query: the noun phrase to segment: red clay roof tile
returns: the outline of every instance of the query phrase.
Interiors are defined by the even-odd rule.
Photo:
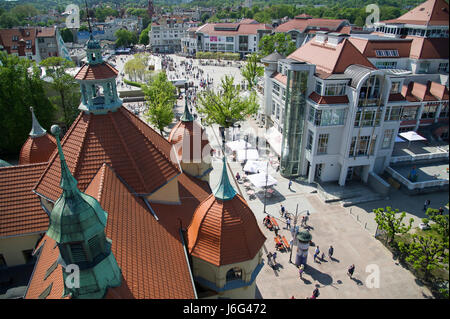
[[[39,197],[32,192],[32,188],[41,175],[48,163],[35,164],[4,167],[0,168],[0,237],[18,235],[23,235],[28,233],[45,232],[48,227],[49,219],[47,215],[41,207]]]
[[[52,154],[56,148],[56,141],[54,137],[49,134],[45,134],[45,135],[38,137],[33,138],[29,136],[24,144],[21,149],[19,157],[19,165],[47,162]]]
[[[104,63],[95,65],[85,64],[82,66],[74,78],[78,80],[90,80],[107,79],[117,77],[118,71],[108,63],[104,62]]]

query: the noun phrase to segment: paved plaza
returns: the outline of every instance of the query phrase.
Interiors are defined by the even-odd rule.
[[[289,240],[293,237],[285,227],[284,219],[279,214],[280,202],[284,205],[288,211],[294,215],[298,204],[298,215],[304,215],[307,210],[310,214],[310,221],[312,240],[326,255],[330,244],[334,247],[334,260],[323,260],[313,261],[314,247],[310,247],[307,266],[302,281],[299,277],[297,266],[289,262],[291,252],[278,252],[277,266],[274,270],[267,263],[266,253],[275,251],[274,232],[269,231],[263,224],[264,212],[264,202],[261,198],[250,199],[242,184],[235,183],[235,187],[246,200],[254,213],[260,227],[267,239],[264,248],[264,266],[257,278],[257,298],[309,298],[316,287],[320,289],[320,298],[368,298],[372,299],[383,298],[389,299],[408,298],[432,298],[430,291],[418,282],[411,272],[405,269],[394,260],[391,253],[374,237],[376,226],[372,209],[389,206],[407,211],[407,217],[413,217],[417,226],[424,214],[422,207],[425,199],[431,199],[432,207],[445,206],[448,201],[448,194],[438,193],[420,195],[412,197],[394,189],[389,200],[382,200],[344,208],[338,203],[324,203],[317,193],[315,185],[295,180],[290,191],[288,187],[288,180],[282,177],[273,167],[269,166],[269,174],[277,179],[277,185],[273,187],[276,195],[266,201],[266,212],[278,219],[281,229],[279,233]],[[223,67],[202,66],[204,72],[214,79],[213,85],[216,89],[220,84],[220,78],[226,74],[235,76],[235,84],[243,80],[237,67]],[[216,151],[220,149],[218,124],[205,128],[211,145]],[[218,182],[221,171],[221,160],[217,158],[212,162],[214,170],[210,173],[210,184],[213,188]],[[228,164],[230,177],[243,173],[241,163],[232,161],[229,157]],[[243,123],[240,132],[255,130],[258,124],[252,119]],[[347,267],[353,263],[357,267],[352,280],[346,275]],[[175,112],[182,113],[184,100],[180,99]],[[171,55],[177,64],[184,58]],[[261,157],[266,155],[266,149],[258,149]],[[295,262],[295,246],[291,259]],[[168,72],[169,78],[177,75]],[[260,130],[257,134],[261,136],[264,132]],[[161,67],[156,62],[156,70]],[[376,276],[380,281],[372,279]]]

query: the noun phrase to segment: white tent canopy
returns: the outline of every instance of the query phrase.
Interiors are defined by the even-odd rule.
[[[236,151],[245,149],[246,147],[249,148],[251,147],[251,144],[242,140],[238,140],[234,141],[231,141],[226,143],[225,145],[232,151]]]
[[[240,163],[241,162],[245,160],[258,160],[259,158],[259,154],[257,150],[255,149],[245,149],[241,150],[238,150],[237,153],[237,159]]]
[[[266,172],[262,172],[264,173],[252,174],[254,175],[248,175],[247,177],[252,184],[256,187],[261,188],[268,186],[272,186],[277,184],[277,180],[273,177],[270,175],[266,174]],[[267,179],[267,184],[266,181],[266,177]]]
[[[245,164],[243,171],[244,169],[244,172],[255,173],[262,172],[266,172],[267,167],[267,163],[266,162],[250,160]]]
[[[277,154],[277,155],[281,156],[282,136],[282,134],[274,127],[272,127],[267,130],[265,134],[265,138],[272,148]]]
[[[415,141],[422,141],[427,140],[427,139],[418,134],[414,131],[407,131],[409,132],[404,132],[399,134],[399,136],[405,139],[410,142]]]

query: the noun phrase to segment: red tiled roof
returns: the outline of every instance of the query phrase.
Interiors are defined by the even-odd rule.
[[[414,84],[414,82],[409,82],[408,85],[404,85],[403,84],[401,93],[402,95],[407,101],[412,102],[417,102],[420,100],[414,96],[411,92]]]
[[[427,38],[411,36],[406,37],[413,40],[412,41],[410,54],[410,58],[417,59],[449,59],[449,48],[448,39],[444,38]]]
[[[309,97],[311,100],[318,104],[348,104],[349,102],[347,95],[341,96],[322,96],[316,93],[317,92],[312,92]]]
[[[55,31],[56,29],[52,27],[39,27],[41,28],[37,28],[37,37],[54,37],[55,35]]]
[[[82,111],[74,122],[61,143],[69,169],[77,180],[79,189],[84,190],[103,163],[111,165],[114,169],[135,192],[141,194],[150,194],[180,173],[179,166],[169,160],[172,147],[166,140],[124,107],[120,107],[117,111],[102,115],[87,114]],[[35,192],[54,201],[59,197],[62,192],[59,185],[60,181],[60,162],[56,151],[50,159],[47,168],[35,186]]]
[[[272,78],[276,80],[286,86],[287,84],[287,76],[277,72],[275,72],[272,76]]]
[[[0,168],[0,237],[27,234],[27,233],[44,232],[47,230],[49,221],[48,217],[41,207],[39,197],[32,192],[32,188],[43,172],[47,164],[41,163],[39,164],[24,165],[3,167]]]
[[[437,98],[432,95],[429,91],[430,86],[431,82],[429,80],[428,84],[422,84],[417,82],[413,82],[411,93],[414,96],[418,99],[422,101],[434,101],[438,100]]]
[[[443,0],[428,0],[406,13],[399,17],[395,19],[381,21],[385,23],[402,24],[425,25],[449,25],[449,6],[447,2]]]
[[[399,39],[398,41],[390,40],[372,40],[363,38],[351,37],[350,36],[349,40],[365,57],[372,58],[384,58],[376,55],[376,50],[398,50],[399,56],[395,58],[405,58],[410,56],[412,41],[406,41],[403,39]],[[392,59],[392,57],[384,57],[388,58]]]
[[[392,93],[394,94],[389,94],[389,96],[388,101],[392,102],[405,101],[405,97],[400,93]]]
[[[107,79],[117,77],[118,71],[108,63],[104,62],[104,63],[94,65],[86,64],[83,65],[75,76],[74,78],[78,80],[90,80]]]
[[[190,210],[184,205],[169,205],[171,223],[168,229],[165,224],[157,221],[149,211],[142,199],[133,196],[110,166],[103,164],[87,188],[85,193],[97,199],[102,207],[108,214],[106,229],[106,236],[112,240],[112,251],[122,272],[123,278],[121,287],[109,289],[105,298],[169,299],[176,298],[188,299],[195,297],[188,266],[181,241],[179,230],[179,223],[175,217],[179,211]],[[30,286],[27,298],[36,298],[52,281],[57,288],[61,286],[63,278],[60,272],[49,280],[43,280],[40,274],[44,273],[59,255],[55,253],[49,253],[48,248],[42,250]],[[46,245],[54,246],[54,241],[50,240]]]
[[[203,139],[204,134],[205,130],[195,121],[187,122],[179,121],[173,128],[170,133],[168,140],[170,143],[174,145],[178,155],[178,159],[189,160],[202,160],[203,155],[209,155],[211,148],[207,139]],[[189,147],[189,152],[182,152],[187,147]],[[209,150],[204,148],[208,146]]]
[[[21,149],[19,159],[19,165],[47,162],[55,149],[56,149],[56,141],[54,137],[49,134],[45,134],[45,135],[38,137],[33,138],[29,136],[24,144]]]
[[[227,265],[253,259],[261,248],[266,240],[258,225],[254,215],[243,198],[238,194],[231,200],[223,201],[216,199],[212,193],[206,200],[201,203],[195,212],[187,232],[189,254],[217,266]]]
[[[20,46],[19,44],[19,40],[23,39],[24,41],[31,40],[31,46],[30,50],[24,47],[24,52],[31,52],[34,56],[36,53],[36,28],[12,28],[10,29],[0,29],[0,43],[4,48],[8,54],[14,53],[18,53],[20,56],[24,56],[26,54],[22,54],[19,49]],[[14,35],[18,37],[18,41],[12,41]],[[15,44],[19,48],[17,49],[11,49]],[[26,34],[29,32],[29,35]]]
[[[287,22],[282,24],[275,29],[275,32],[287,32],[292,30],[296,30],[300,32],[304,32],[307,28],[314,27],[318,27],[325,31],[338,31],[340,26],[348,20],[338,19],[331,19],[313,18],[310,19],[292,19]]]
[[[287,57],[295,60],[316,65],[316,72],[319,73],[331,74],[336,73],[343,73],[348,66],[356,64],[376,69],[371,62],[359,52],[359,50],[347,39],[343,39],[341,42],[334,46],[330,45],[327,43],[322,44],[312,40],[299,48]]]
[[[431,82],[430,86],[429,91],[433,96],[440,100],[448,100],[449,98],[449,93],[448,88],[444,85],[440,84],[436,82]]]

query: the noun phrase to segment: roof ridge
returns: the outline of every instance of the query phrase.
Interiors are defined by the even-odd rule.
[[[94,115],[91,113],[85,113],[89,118],[85,129],[83,133],[82,140],[82,144],[80,149],[80,153],[79,151],[75,160],[75,164],[73,173],[74,177],[78,171],[79,165],[79,161],[81,157],[81,155],[85,147],[86,143],[86,135],[90,127],[91,121],[91,117]]]
[[[147,137],[141,129],[132,121],[130,121],[131,123],[138,131],[149,143],[153,145],[153,146],[176,170],[181,172],[181,168],[176,166],[175,164],[165,153],[158,145],[153,142],[153,139],[147,138]],[[137,116],[136,116],[123,106],[118,109],[122,109],[126,111],[129,115],[135,118],[144,125],[152,131],[155,135],[159,137],[164,141],[168,143],[171,148],[172,151],[174,146],[170,144],[163,136],[159,134],[151,127]]]
[[[44,176],[47,172],[52,166],[52,164],[55,160],[58,155],[58,150],[56,147],[55,149],[50,157],[48,163],[47,161],[47,166],[40,177],[35,185],[33,186],[32,191],[41,196],[43,196],[38,192],[36,191],[38,187],[42,181]],[[83,113],[82,111],[74,121],[69,129],[61,141],[61,144],[65,143],[67,139],[75,128],[82,117]]]
[[[42,162],[40,163],[36,163],[26,164],[18,165],[4,166],[0,167],[0,171],[3,170],[12,169],[10,170],[16,169],[20,169],[24,168],[28,166],[28,167],[48,165],[48,162]]]
[[[108,116],[109,116],[118,136],[120,141],[125,149],[126,153],[132,164],[135,170],[138,174],[137,174],[142,185],[145,190],[148,191],[146,184],[142,176],[142,174],[137,165],[133,157],[132,157],[127,145],[124,140],[122,135],[119,133],[119,129],[117,124],[112,114],[112,112],[108,112]]]

